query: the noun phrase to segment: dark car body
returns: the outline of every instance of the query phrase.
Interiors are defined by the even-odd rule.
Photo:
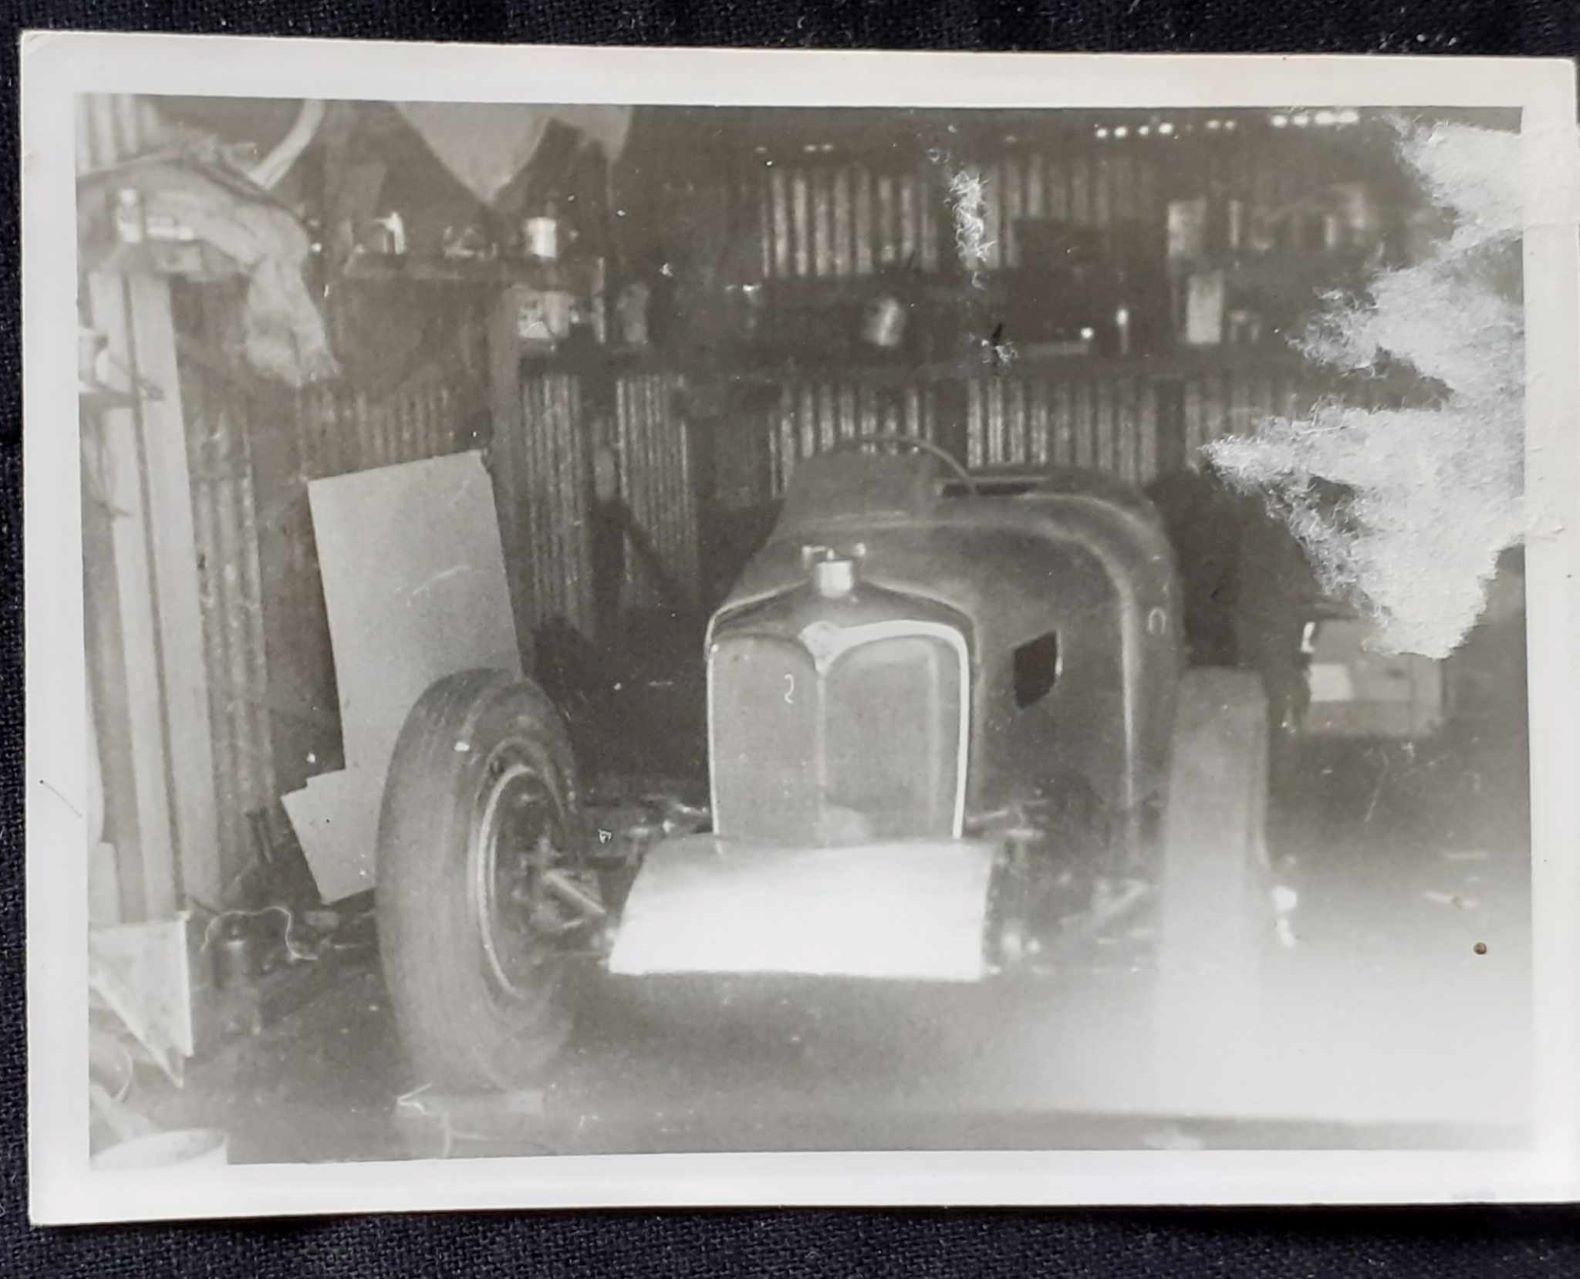
[[[1164,784],[1181,661],[1180,604],[1169,543],[1155,512],[1139,491],[1099,474],[1061,471],[951,478],[930,456],[843,452],[808,459],[796,471],[777,526],[715,615],[709,634],[710,758],[715,832],[725,836],[827,843],[924,836],[956,836],[1039,805],[1092,801],[1135,841]],[[819,589],[820,564],[849,562],[849,590]]]
[[[552,1059],[572,1031],[573,966],[584,963],[613,980],[713,976],[948,984],[1060,972],[1097,946],[1126,973],[1153,971],[1171,1009],[1170,1043],[1202,1044],[1205,1012],[1249,1009],[1266,927],[1263,824],[1267,703],[1247,671],[1184,667],[1182,608],[1174,556],[1162,522],[1144,494],[1107,476],[1071,471],[969,474],[923,439],[863,440],[798,464],[775,527],[710,620],[705,643],[709,804],[639,796],[630,814],[583,805],[564,721],[535,683],[474,671],[439,682],[416,706],[397,750],[381,830],[381,937],[406,1036],[438,1074],[470,1084],[514,1083]],[[678,721],[653,768],[668,773],[683,752]],[[434,932],[436,899],[450,932]]]

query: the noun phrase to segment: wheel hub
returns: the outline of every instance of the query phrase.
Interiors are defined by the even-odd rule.
[[[603,914],[595,880],[589,884],[575,865],[568,843],[564,818],[551,788],[534,762],[505,746],[488,762],[469,853],[474,905],[485,966],[497,985],[517,998],[528,993],[530,974],[560,956],[566,942]]]

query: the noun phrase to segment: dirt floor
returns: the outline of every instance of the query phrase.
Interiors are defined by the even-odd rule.
[[[1119,953],[1032,983],[939,991],[833,982],[687,981],[604,987],[589,1004],[575,1045],[541,1091],[491,1098],[442,1098],[410,1075],[399,1050],[372,955],[347,952],[317,998],[193,1067],[185,1090],[162,1107],[167,1117],[224,1128],[237,1163],[506,1153],[851,1148],[1439,1147],[1502,1144],[1519,1138],[1527,1102],[1529,866],[1524,764],[1504,733],[1460,733],[1431,744],[1309,742],[1303,747],[1293,783],[1274,806],[1272,842],[1282,881],[1298,893],[1293,942],[1271,958],[1259,1006],[1244,1019],[1249,1056],[1231,1090],[1209,1086],[1227,1077],[1226,1051],[1198,1063],[1156,1050],[1144,976]]]

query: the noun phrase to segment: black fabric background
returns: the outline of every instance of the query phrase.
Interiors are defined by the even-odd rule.
[[[329,1275],[584,1276],[613,1279],[644,1275],[991,1277],[1117,1275],[1337,1276],[1416,1272],[1445,1278],[1580,1273],[1580,1211],[1565,1209],[1179,1211],[641,1212],[421,1216],[38,1231],[26,1220],[23,875],[21,512],[18,243],[7,233],[0,240],[7,295],[0,317],[0,536],[6,567],[0,581],[0,703],[3,864],[0,901],[0,1275],[142,1279],[180,1275],[281,1279]],[[894,48],[1575,55],[1580,52],[1580,7],[1572,0],[1427,0],[1326,6],[1304,0],[1124,0],[995,4],[970,0],[834,0],[821,4],[728,0],[696,5],[656,1],[314,0],[309,3],[123,0],[62,4],[23,0],[0,60],[6,123],[0,134],[0,175],[9,188],[16,179],[16,30],[47,27],[478,41]]]

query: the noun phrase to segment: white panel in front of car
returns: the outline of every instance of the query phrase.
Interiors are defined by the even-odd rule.
[[[926,981],[975,981],[985,976],[984,937],[995,845],[970,841],[926,840],[811,848],[734,841],[701,835],[660,843],[648,854],[628,899],[609,962],[610,972],[633,976],[666,973],[773,973]]]

